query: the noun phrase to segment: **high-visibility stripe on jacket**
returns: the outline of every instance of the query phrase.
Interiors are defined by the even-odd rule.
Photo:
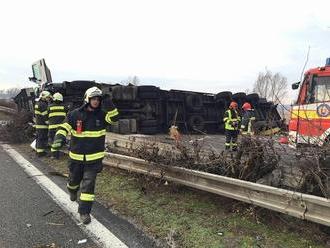
[[[35,121],[35,125],[34,125],[36,129],[43,129],[48,128],[48,106],[47,102],[41,99],[39,101],[35,103],[34,109]]]
[[[58,128],[60,124],[64,121],[65,117],[66,117],[67,111],[66,107],[61,103],[53,103],[48,106],[48,119],[49,129],[54,129]]]
[[[252,134],[253,132],[252,122],[255,121],[255,113],[253,109],[245,111],[242,117],[242,121],[241,128],[243,132],[241,133],[244,134]]]
[[[223,120],[225,124],[225,129],[228,130],[238,130],[238,123],[240,120],[240,118],[237,111],[232,109],[229,109],[225,112]],[[237,122],[237,126],[233,126],[234,121],[235,122]]]
[[[88,163],[94,163],[104,158],[106,126],[115,122],[118,120],[118,110],[114,108],[107,112],[100,109],[93,111],[87,111],[86,107],[84,106],[70,112],[65,120],[59,127],[54,140],[58,140],[59,139],[63,141],[68,134],[71,134],[69,157],[73,160]],[[81,131],[77,126],[81,120],[82,126]]]

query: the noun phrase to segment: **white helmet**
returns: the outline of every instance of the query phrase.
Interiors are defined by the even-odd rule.
[[[63,102],[63,95],[60,93],[56,92],[53,96],[53,100],[55,101],[59,101]]]
[[[84,100],[87,104],[89,102],[90,98],[97,97],[102,97],[102,92],[99,88],[95,87],[90,87],[92,88],[87,89],[84,96]]]
[[[45,90],[46,91],[42,91],[40,95],[40,98],[44,100],[49,97],[50,98],[52,98],[52,96],[50,92]]]

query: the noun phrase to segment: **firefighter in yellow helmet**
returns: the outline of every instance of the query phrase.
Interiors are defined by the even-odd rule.
[[[53,144],[54,138],[56,131],[59,126],[64,120],[66,116],[67,112],[67,109],[63,103],[63,95],[57,92],[53,96],[53,101],[48,107],[48,142],[50,146]],[[56,149],[51,148],[51,153],[53,157],[58,158],[59,156],[59,151]]]
[[[48,104],[51,100],[52,96],[50,92],[48,91],[42,91],[38,100],[35,104],[34,109],[35,122],[36,134],[36,148],[37,156],[41,157],[42,156],[46,155],[46,151],[48,144]]]
[[[69,154],[70,159],[69,170],[69,177],[67,187],[70,193],[71,202],[77,200],[77,193],[79,189],[81,190],[78,213],[79,211],[82,223],[87,224],[91,222],[90,214],[95,195],[94,194],[95,183],[97,174],[102,171],[102,160],[105,155],[105,142],[106,126],[117,121],[118,117],[118,111],[110,99],[108,102],[109,111],[105,111],[101,109],[102,97],[102,91],[96,87],[92,87],[87,90],[84,97],[84,103],[81,107],[69,112],[66,119],[60,126],[56,134],[52,148],[57,149],[63,145],[68,134],[71,134]]]

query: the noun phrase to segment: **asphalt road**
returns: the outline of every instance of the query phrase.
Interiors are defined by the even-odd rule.
[[[0,151],[0,210],[0,247],[6,248],[23,247],[34,247],[50,245],[54,244],[61,247],[77,247],[79,241],[87,238],[87,242],[83,247],[97,247],[77,225],[70,217],[66,215],[62,209],[54,203],[50,197],[30,178],[24,172],[19,165],[16,164],[1,148]]]
[[[87,233],[72,219],[70,215],[63,211],[43,189],[29,176],[24,171],[6,152],[0,144],[0,241],[0,248],[29,247],[53,247],[52,244],[57,245],[54,247],[99,247]],[[97,220],[109,230],[128,247],[156,247],[155,243],[129,222],[115,215],[110,211],[99,204],[95,203],[92,213]],[[45,174],[52,169],[37,159],[33,160],[25,154],[25,157],[36,167]],[[66,182],[64,178],[54,177],[49,178],[61,188],[65,190]],[[87,242],[80,244],[77,243],[87,238]]]

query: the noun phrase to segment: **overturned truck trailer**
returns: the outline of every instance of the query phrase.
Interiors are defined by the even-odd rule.
[[[32,66],[33,76],[29,80],[36,83],[37,87],[23,89],[14,99],[18,106],[19,111],[23,109],[33,112],[34,101],[42,90],[47,90],[52,93],[59,92],[64,96],[64,101],[70,110],[82,104],[84,92],[89,88],[93,86],[97,86],[103,91],[104,97],[104,107],[106,108],[108,100],[111,98],[117,107],[120,113],[120,119],[118,125],[111,127],[111,131],[124,134],[133,133],[152,134],[168,132],[168,128],[174,124],[179,127],[180,131],[186,133],[192,132],[203,133],[223,133],[224,129],[223,116],[231,101],[235,100],[238,104],[240,108],[245,101],[251,102],[256,112],[256,130],[263,130],[276,127],[281,127],[283,123],[281,118],[277,111],[277,106],[263,98],[259,98],[258,94],[234,93],[227,91],[214,94],[176,90],[163,90],[158,87],[149,85],[140,85],[142,86],[98,83],[94,81],[85,81],[81,80],[73,81],[65,81],[61,83],[53,83],[51,79],[51,74],[47,67],[44,59],[35,62]]]

